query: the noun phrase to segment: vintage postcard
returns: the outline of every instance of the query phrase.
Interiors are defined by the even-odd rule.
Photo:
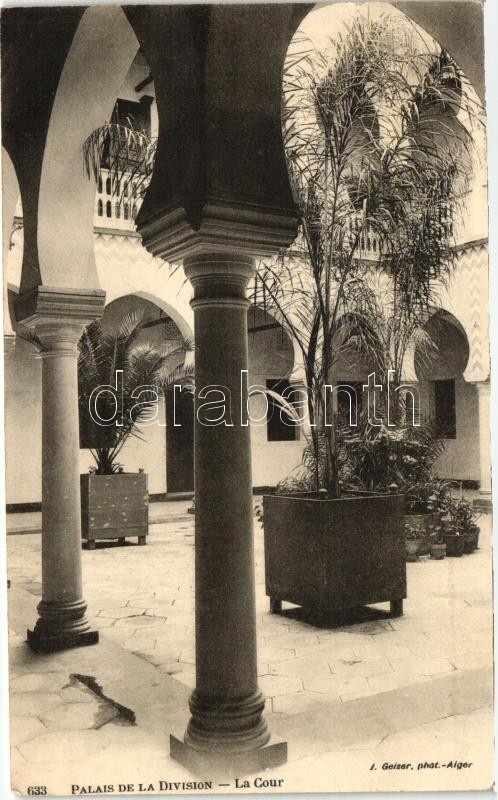
[[[12,6],[3,8],[1,26],[6,556],[9,687],[10,789],[16,796],[132,796],[491,790],[493,786],[493,649],[487,157],[483,6],[475,0],[394,2]]]

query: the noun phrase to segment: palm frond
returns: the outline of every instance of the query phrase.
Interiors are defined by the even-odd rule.
[[[111,122],[105,124],[93,131],[85,141],[83,147],[84,168],[88,178],[92,177],[97,182],[105,177],[111,177],[112,193],[121,204],[125,198],[138,199],[143,198],[151,179],[158,141],[145,132],[134,127],[132,120],[128,119],[126,124]]]
[[[139,427],[155,418],[158,401],[162,399],[166,390],[175,383],[193,379],[193,366],[184,366],[185,356],[192,348],[191,342],[182,342],[177,339],[159,346],[140,337],[145,329],[144,314],[141,310],[125,314],[111,333],[99,319],[88,326],[80,340],[78,362],[78,382],[81,437],[85,447],[91,442],[91,451],[96,463],[96,471],[100,474],[108,474],[118,470],[117,457],[130,436],[144,438]],[[113,420],[110,425],[96,423],[89,409],[89,402],[95,389],[105,387],[117,387],[118,401],[112,391],[101,392],[99,396],[99,414],[103,420]],[[113,423],[119,410],[119,426]],[[117,385],[118,374],[122,377]]]

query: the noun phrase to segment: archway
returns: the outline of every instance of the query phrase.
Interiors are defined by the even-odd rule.
[[[303,66],[303,55],[307,57],[321,79],[325,78],[333,59],[334,52],[344,34],[361,19],[368,28],[381,21],[390,35],[390,47],[400,63],[400,69],[406,69],[406,86],[412,81],[415,85],[435,68],[435,57],[440,56],[437,68],[441,72],[440,89],[432,93],[426,88],[420,114],[417,135],[438,141],[452,138],[468,144],[467,132],[476,130],[476,120],[484,118],[482,51],[470,51],[467,38],[455,25],[443,24],[439,7],[432,15],[432,7],[444,4],[435,2],[426,12],[420,3],[392,0],[392,2],[336,2],[316,5],[304,16],[289,43],[285,62],[283,87],[288,76],[288,91],[291,98],[290,109],[284,102],[283,129],[291,119],[291,126],[300,122],[300,115],[311,111],[295,102],[306,97],[300,90],[306,81],[311,66]],[[345,173],[351,176],[350,200],[361,210],[362,200],[361,174],[364,164],[374,157],[370,143],[383,134],[381,122],[384,98],[374,107],[365,96],[365,107],[360,126],[352,125],[349,152],[344,162]],[[482,20],[477,9],[466,9],[473,20],[472,32],[478,39],[482,31]],[[309,119],[307,124],[323,130],[322,113],[318,112],[320,91],[327,89],[319,86],[314,110],[316,117],[315,123]],[[287,146],[288,152],[296,143],[291,137]],[[409,51],[418,48],[416,57]]]
[[[393,11],[404,15],[446,49],[460,66],[483,102],[485,97],[484,72],[484,35],[483,16],[478,4],[469,3],[460,9],[458,15],[448,15],[448,8],[444,0],[435,0],[428,6],[416,0],[390,0],[390,2],[361,3],[383,11],[383,13]],[[316,28],[321,30],[321,35],[325,40],[330,29],[327,22],[343,3],[317,4],[309,10],[307,16],[301,23],[300,29],[306,24],[306,19],[314,14],[317,21]],[[352,9],[359,9],[360,3],[346,3]],[[315,14],[321,11],[322,16]]]
[[[419,385],[421,417],[432,421],[438,435],[445,441],[445,451],[435,465],[442,477],[470,481],[480,481],[478,421],[478,400],[474,386],[463,379],[469,356],[469,342],[464,328],[454,315],[442,308],[431,315],[424,326],[430,340],[434,346],[430,348],[415,348],[414,364]]]
[[[149,493],[152,499],[162,499],[165,494],[174,494],[194,491],[193,465],[193,394],[187,390],[177,391],[170,389],[159,403],[157,423],[140,430],[139,437],[130,437],[120,455],[127,469],[143,468],[149,476]],[[191,332],[189,325],[171,305],[146,292],[138,292],[117,297],[106,306],[101,322],[104,332],[111,334],[115,332],[121,320],[128,314],[139,314],[144,326],[134,341],[134,347],[149,343],[160,351],[166,349],[174,354],[167,368],[172,373],[183,363],[192,364],[192,352],[183,353],[182,347],[185,342],[190,346]],[[88,458],[85,451],[81,458]]]
[[[93,221],[95,190],[95,183],[85,175],[83,167],[83,144],[91,133],[109,119],[121,87],[139,46],[134,33],[122,9],[116,6],[88,7],[82,16],[66,59],[55,97],[48,129],[39,188],[37,244],[42,283],[64,287],[96,287],[98,282],[93,251]]]

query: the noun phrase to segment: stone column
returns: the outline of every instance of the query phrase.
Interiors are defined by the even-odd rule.
[[[39,617],[33,630],[27,632],[28,645],[38,653],[97,643],[98,633],[90,629],[82,587],[78,397],[77,374],[77,344],[85,326],[103,311],[103,293],[95,292],[92,296],[38,288],[36,295],[22,301],[36,306],[29,316],[23,318],[23,323],[33,329],[39,339],[42,362],[42,599],[38,606]]]
[[[196,592],[196,687],[190,699],[191,717],[183,741],[171,736],[171,755],[190,768],[201,772],[220,766],[226,773],[242,774],[285,762],[287,745],[280,743],[268,744],[270,735],[263,717],[264,699],[258,687],[257,672],[250,427],[241,424],[241,412],[247,401],[247,385],[241,389],[241,371],[248,368],[246,287],[254,269],[253,258],[229,253],[190,256],[185,261],[185,271],[194,288],[196,396],[195,451],[196,533],[195,584]],[[202,404],[216,399],[220,404],[221,390],[226,394],[225,417],[222,424],[205,424],[221,416],[221,408],[205,413]],[[204,393],[209,385],[219,390],[211,395]]]
[[[491,507],[491,460],[490,451],[491,447],[490,434],[489,403],[490,395],[490,381],[475,382],[478,395],[478,411],[480,470],[479,504],[487,507]]]

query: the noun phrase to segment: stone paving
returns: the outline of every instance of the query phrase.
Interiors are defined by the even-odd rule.
[[[472,555],[440,561],[422,560],[408,566],[408,596],[403,617],[390,619],[384,605],[365,611],[332,627],[318,626],[299,609],[285,604],[282,615],[269,615],[265,593],[262,531],[256,522],[256,571],[260,685],[267,698],[267,718],[273,733],[289,742],[289,763],[277,773],[287,777],[287,790],[309,790],[308,769],[314,771],[314,791],[365,789],[369,780],[383,790],[400,788],[399,775],[369,770],[386,756],[400,760],[400,753],[418,751],[420,758],[467,758],[475,763],[474,770],[458,772],[458,788],[487,788],[490,784],[492,638],[490,516],[482,516],[480,549]],[[83,551],[84,576],[89,613],[102,638],[99,646],[42,657],[31,654],[24,643],[25,627],[33,622],[40,593],[40,535],[9,536],[11,694],[13,782],[20,792],[32,773],[40,783],[40,767],[56,784],[62,770],[53,759],[46,765],[47,756],[61,745],[67,775],[89,773],[98,764],[102,774],[122,763],[129,776],[128,742],[153,770],[189,778],[167,755],[167,738],[173,724],[181,731],[186,719],[186,700],[195,682],[193,567],[194,518],[186,513],[189,502],[166,504],[169,522],[152,526],[146,547],[102,543],[93,551]],[[414,788],[449,788],[447,770],[410,774],[409,785]],[[96,678],[105,696],[99,696],[75,677],[79,673]],[[161,713],[148,707],[152,697],[166,697]],[[132,719],[122,712],[131,709]]]

